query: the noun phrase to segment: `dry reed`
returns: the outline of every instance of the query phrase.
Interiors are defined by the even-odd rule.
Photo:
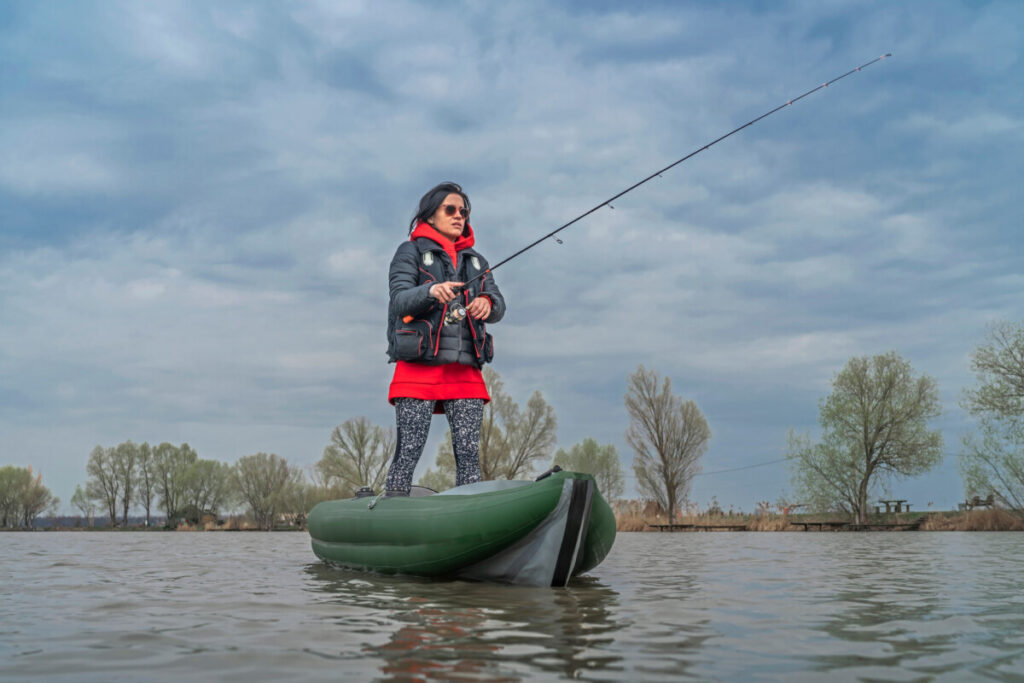
[[[941,531],[1024,531],[1024,520],[1005,510],[996,508],[994,509],[966,511],[952,514],[933,513],[928,515],[920,526],[921,530]]]
[[[751,531],[782,531],[795,529],[789,522],[807,519],[833,521],[847,521],[848,517],[837,514],[786,514],[790,511],[764,501],[757,504],[756,512],[752,514],[731,511],[724,512],[714,499],[704,509],[692,504],[677,512],[673,520],[674,524],[691,525],[697,528],[716,526],[744,526]],[[990,509],[959,512],[933,512],[925,515],[918,529],[936,531],[1024,531],[1024,517],[1001,509]],[[653,525],[669,524],[668,515],[653,502],[639,500],[617,500],[613,505],[617,531],[654,531]],[[909,515],[872,515],[871,522],[877,524],[912,524],[922,517],[922,512]]]

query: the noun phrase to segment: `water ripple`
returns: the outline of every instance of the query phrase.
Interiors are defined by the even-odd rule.
[[[475,679],[498,680],[821,680],[902,680],[984,678],[1012,681],[1024,668],[1024,535],[991,533],[821,534],[817,533],[621,534],[605,564],[565,589],[539,589],[370,575],[334,569],[314,560],[304,534],[49,532],[5,535],[0,565],[0,677],[86,680],[139,677],[156,670],[168,678],[195,674],[229,680],[336,680],[340,675],[377,680]]]

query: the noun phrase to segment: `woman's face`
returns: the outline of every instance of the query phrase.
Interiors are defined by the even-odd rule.
[[[435,213],[427,222],[446,238],[454,242],[462,235],[468,215],[462,196],[456,193],[450,193]]]

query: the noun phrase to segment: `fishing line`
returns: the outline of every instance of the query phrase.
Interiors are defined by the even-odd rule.
[[[749,465],[726,469],[695,473],[693,477],[714,475],[739,471],[762,467],[787,461],[792,459],[790,456]],[[624,474],[624,478],[636,479],[635,475]]]
[[[463,284],[463,288],[548,239],[555,237],[556,241],[561,242],[555,235],[602,208],[606,206],[614,208],[611,203],[669,170],[735,134],[808,96],[872,65],[891,56],[891,53],[886,53],[795,97],[719,137],[639,181],[543,236],[472,278]]]
[[[713,471],[696,473],[694,476],[706,476],[739,471],[761,467],[786,461],[792,459],[787,457],[774,460],[750,465],[733,468]]]

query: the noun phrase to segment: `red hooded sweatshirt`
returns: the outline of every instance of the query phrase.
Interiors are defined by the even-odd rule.
[[[398,360],[396,365],[388,396],[389,402],[393,403],[395,398],[404,397],[435,401],[434,414],[444,413],[442,401],[446,399],[483,399],[487,403],[490,399],[480,371],[477,367],[455,363],[440,365],[429,365]],[[453,243],[427,223],[420,222],[411,234],[410,241],[422,237],[432,240],[444,248],[454,267],[457,263],[458,252],[476,244],[472,229],[468,222],[461,237]]]

